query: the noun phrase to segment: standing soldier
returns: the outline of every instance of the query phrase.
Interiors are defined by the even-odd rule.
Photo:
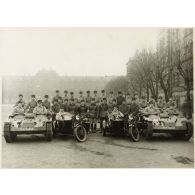
[[[85,100],[85,96],[84,98],[83,93],[81,90],[79,93],[79,97],[77,99],[77,106],[79,107],[81,103],[82,100]]]
[[[85,99],[86,104],[87,108],[91,103],[91,100],[92,98],[90,94],[90,91],[85,92],[87,93],[87,95]]]
[[[135,115],[138,114],[139,110],[139,106],[136,101],[136,99],[134,96],[132,99],[132,102],[129,109],[129,114]]]
[[[73,101],[75,104],[74,92],[70,92],[70,96],[69,101]]]
[[[54,100],[58,100],[60,98],[58,97],[62,97],[60,95],[60,91],[58,90],[56,90],[56,95],[53,97],[52,102],[54,105]]]
[[[47,95],[44,96],[43,106],[44,106],[49,112],[51,108],[51,104],[49,100],[49,96]]]
[[[64,105],[62,97],[59,97],[58,100],[58,102],[60,106],[61,109],[62,107],[63,109]]]
[[[144,96],[142,96],[141,99],[139,106],[140,106],[140,109],[144,109],[148,106],[148,102],[146,101],[146,97]]]
[[[108,119],[107,114],[108,108],[107,99],[105,98],[103,98],[103,102],[100,104],[99,108],[98,115],[100,119],[100,125],[101,133],[103,130],[103,123],[104,121],[107,125]]]
[[[60,108],[60,104],[58,103],[58,99],[55,99],[53,104],[52,107],[52,111],[54,114],[55,115],[59,112]]]
[[[24,100],[23,99],[23,95],[21,94],[18,95],[19,99],[17,102],[16,102],[14,107],[17,107],[18,105],[18,103],[22,103],[22,105],[25,109],[26,105],[26,104]]]
[[[63,99],[64,102],[66,98],[68,100],[69,99],[68,95],[68,91],[66,90],[64,90],[64,94]]]
[[[106,96],[106,94],[105,90],[101,90],[100,103],[102,103],[104,98],[108,98]]]
[[[31,100],[28,104],[26,108],[27,112],[29,113],[33,113],[34,108],[37,106],[36,96],[35,95],[31,95]]]
[[[126,103],[129,108],[130,108],[132,98],[131,100],[131,98],[129,93],[127,93],[126,98]]]
[[[97,91],[95,89],[93,97],[95,99],[94,101],[98,107],[99,105],[99,98],[97,94]]]
[[[82,100],[80,105],[77,110],[78,113],[80,117],[84,116],[87,112],[88,109],[86,105],[84,100]]]
[[[125,99],[123,96],[122,92],[120,90],[118,93],[117,101],[117,105],[120,106]]]
[[[93,97],[91,100],[91,103],[88,108],[90,123],[90,127],[92,132],[96,132],[97,125],[97,121],[98,107],[96,103],[95,104],[95,100]]]
[[[109,93],[108,101],[108,105],[112,104],[113,103],[113,99],[115,99],[114,96],[113,90],[112,92],[111,90]]]
[[[74,115],[76,114],[77,107],[76,106],[75,101],[74,103],[74,98],[72,98],[70,99],[69,108],[69,112]]]
[[[63,108],[64,108],[64,112],[69,112],[69,108],[68,99],[64,99],[64,103]]]

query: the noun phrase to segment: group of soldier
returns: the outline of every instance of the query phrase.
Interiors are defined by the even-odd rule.
[[[56,93],[50,102],[48,95],[45,95],[43,99],[38,98],[37,99],[35,95],[31,95],[31,100],[26,104],[23,99],[23,95],[19,93],[19,100],[15,103],[13,114],[20,113],[18,114],[25,113],[43,114],[52,113],[55,118],[59,113],[68,112],[74,115],[78,114],[81,116],[88,114],[92,130],[96,130],[98,120],[100,123],[100,130],[103,126],[103,121],[108,121],[108,115],[120,114],[120,113],[124,116],[137,114],[139,112],[171,112],[175,112],[176,108],[176,105],[174,100],[170,98],[169,102],[166,103],[164,99],[160,96],[156,102],[152,96],[148,102],[145,96],[140,97],[139,99],[138,95],[131,97],[128,92],[125,96],[120,90],[116,96],[113,91],[110,91],[108,95],[107,95],[105,90],[101,90],[101,94],[99,96],[97,90],[93,91],[93,94],[89,91],[87,91],[85,96],[81,90],[77,98],[76,98],[73,91],[69,93],[66,89],[63,96],[60,95],[60,91],[56,89]]]

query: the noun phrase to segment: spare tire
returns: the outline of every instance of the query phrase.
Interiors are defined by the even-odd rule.
[[[129,134],[130,136],[134,142],[138,142],[140,139],[140,134],[138,128],[136,124],[133,124],[133,125],[129,127]]]
[[[6,143],[10,143],[14,142],[16,135],[14,134],[10,131],[11,126],[12,125],[7,123],[5,124],[4,125],[4,136]]]

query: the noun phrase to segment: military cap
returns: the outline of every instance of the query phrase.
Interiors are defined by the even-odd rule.
[[[81,92],[80,90],[79,94],[83,94],[82,90]]]
[[[142,96],[142,99],[145,99],[145,96]]]
[[[57,102],[58,102],[58,99],[55,99],[52,101]]]
[[[68,99],[64,99],[64,101],[68,101]]]
[[[128,95],[130,95],[130,93],[125,94]]]
[[[85,102],[86,101],[82,99],[81,102]]]
[[[123,92],[119,91],[118,90],[118,94],[121,94]]]
[[[115,102],[116,102],[116,99],[111,100]]]
[[[88,93],[90,93],[89,89],[86,93],[90,94]]]
[[[102,93],[106,92],[104,91],[106,90],[101,90]]]
[[[33,94],[33,95],[30,96],[33,98],[37,97]]]
[[[64,90],[64,93],[68,93],[68,91],[66,90]]]
[[[149,104],[153,104],[153,101],[151,100],[150,99]]]
[[[103,98],[103,100],[107,100],[107,98]]]
[[[23,98],[23,94],[20,94],[17,96],[21,97],[22,96]]]
[[[75,94],[73,93],[75,92],[70,92],[71,95]]]
[[[45,98],[49,98],[49,96],[47,95],[44,96]]]
[[[58,97],[59,100],[63,100],[62,97]]]
[[[93,101],[95,101],[95,98],[90,99]]]
[[[94,92],[95,93],[97,93],[96,89]]]
[[[113,91],[108,92],[111,94],[113,94]]]
[[[56,90],[56,93],[59,93],[59,90]]]
[[[134,97],[132,97],[132,101],[135,101],[137,99]]]

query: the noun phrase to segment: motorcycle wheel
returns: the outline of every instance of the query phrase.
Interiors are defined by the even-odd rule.
[[[140,139],[140,135],[137,125],[133,125],[129,128],[129,132],[130,136],[134,142],[138,142]]]
[[[74,134],[78,142],[85,142],[87,138],[87,134],[86,129],[82,126],[81,125],[77,126],[74,130]]]

